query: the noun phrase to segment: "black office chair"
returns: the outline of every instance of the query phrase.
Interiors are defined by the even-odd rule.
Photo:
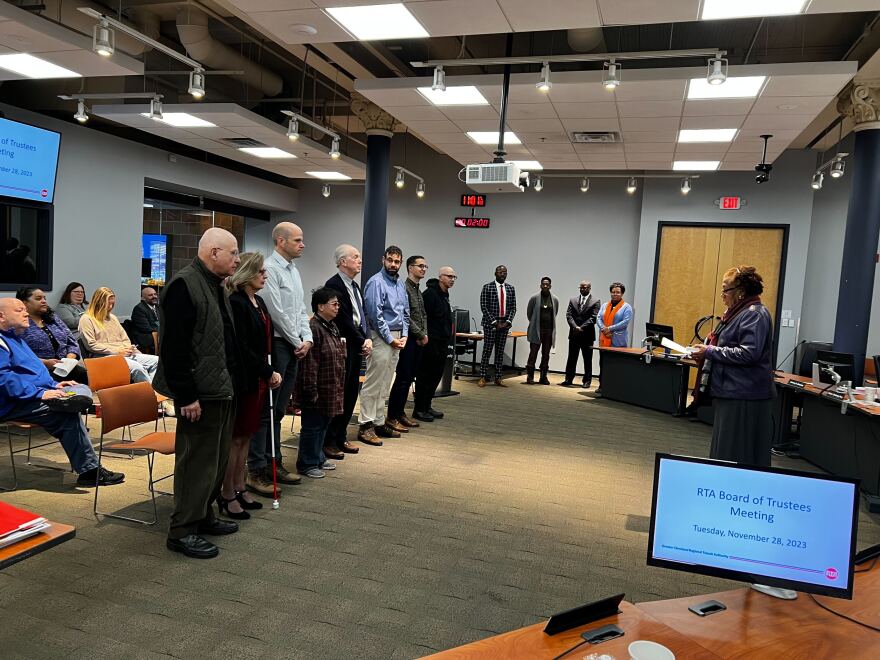
[[[476,376],[476,362],[477,340],[465,338],[460,338],[456,336],[454,339],[454,360],[453,371],[455,379],[458,379],[461,374],[469,376]],[[455,333],[471,333],[471,318],[469,310],[463,309],[454,309],[454,321]],[[459,357],[467,354],[472,353],[472,364],[469,372],[462,372],[460,364]]]

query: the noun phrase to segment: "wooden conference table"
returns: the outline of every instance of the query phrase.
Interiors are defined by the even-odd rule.
[[[619,614],[552,636],[544,635],[542,623],[478,641],[431,656],[438,660],[481,659],[551,659],[580,642],[582,632],[613,623],[625,631],[624,636],[595,646],[585,644],[563,658],[579,659],[590,653],[609,654],[620,660],[628,658],[627,646],[638,638],[655,641],[669,648],[678,660],[693,658],[759,658],[814,659],[837,658],[875,660],[880,656],[880,636],[877,632],[843,619],[821,608],[808,595],[801,593],[796,601],[783,601],[747,588],[683,598],[634,604],[622,602]],[[875,627],[880,627],[880,561],[872,571],[855,574],[853,601],[816,596],[817,600],[834,611]],[[688,611],[687,607],[710,599],[718,600],[727,606],[728,610],[700,618]]]
[[[18,562],[45,551],[75,537],[75,527],[50,521],[50,528],[40,533],[6,547],[0,549],[0,571]]]
[[[523,369],[516,366],[516,351],[518,339],[527,335],[527,333],[522,331],[512,331],[508,333],[508,338],[513,340],[513,348],[511,358],[511,368],[517,371],[518,374],[522,374]],[[481,342],[484,338],[484,334],[476,332],[455,332],[456,339],[464,339],[476,342]],[[464,374],[462,375],[478,376],[476,365],[476,357],[477,351],[475,346],[472,355],[471,370],[471,374]],[[454,370],[455,378],[458,379],[459,375],[457,368],[458,361],[455,353],[455,365]]]

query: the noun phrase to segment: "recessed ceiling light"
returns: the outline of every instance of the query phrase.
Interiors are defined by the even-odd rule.
[[[736,136],[738,129],[733,128],[729,129],[683,129],[679,131],[678,143],[708,143],[721,142],[719,143],[730,142]]]
[[[488,105],[488,101],[475,86],[457,86],[455,87],[446,87],[444,91],[434,90],[430,87],[420,87],[416,90],[430,102],[437,106],[447,106]]]
[[[514,160],[512,161],[508,161],[515,164],[519,167],[521,171],[526,171],[543,170],[541,163],[535,160]]]
[[[307,171],[306,174],[315,178],[323,180],[329,180],[344,181],[351,180],[351,177],[341,173],[333,171]]]
[[[324,10],[344,28],[359,40],[364,41],[392,39],[422,38],[431,36],[402,3],[345,7],[331,7]]]
[[[753,98],[759,95],[767,76],[756,76],[734,77],[730,76],[723,85],[712,85],[704,78],[690,79],[688,87],[687,99],[716,99],[739,98]]]
[[[673,164],[673,170],[684,171],[712,171],[717,170],[720,165],[720,161],[684,161],[676,160]]]
[[[261,158],[274,159],[285,159],[296,158],[296,156],[277,148],[271,147],[244,147],[239,149],[239,151]]]
[[[483,145],[492,145],[497,144],[499,135],[498,131],[467,131],[468,137],[478,144]],[[517,145],[522,144],[520,140],[513,132],[505,131],[504,138],[505,144],[512,145]]]
[[[725,19],[761,16],[788,15],[801,13],[806,4],[806,0],[774,0],[770,2],[764,0],[708,0],[704,0],[701,20]]]
[[[164,112],[161,119],[156,120],[174,127],[216,127],[216,125],[193,115],[186,113],[174,113]],[[139,113],[143,116],[149,118],[150,113]]]
[[[83,76],[78,73],[26,53],[0,54],[0,68],[33,79],[74,78]]]

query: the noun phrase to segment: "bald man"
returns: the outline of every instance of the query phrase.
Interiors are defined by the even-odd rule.
[[[569,341],[565,380],[559,385],[572,387],[579,357],[583,353],[584,367],[582,386],[586,388],[590,387],[592,378],[592,353],[595,340],[595,329],[601,301],[591,295],[591,283],[585,280],[580,282],[579,289],[579,295],[571,298],[568,305],[566,316],[569,327]]]
[[[194,558],[216,557],[220,550],[203,536],[230,534],[239,530],[236,522],[217,519],[212,504],[217,499],[226,469],[235,413],[234,393],[242,378],[231,311],[224,285],[225,279],[234,273],[240,261],[236,238],[226,230],[212,227],[206,231],[199,242],[198,256],[174,276],[164,290],[160,304],[160,363],[152,384],[157,391],[173,399],[177,414],[175,449],[174,504],[167,545],[169,549]]]
[[[267,273],[266,285],[258,294],[265,302],[274,326],[274,335],[272,341],[272,366],[282,376],[282,383],[274,392],[274,435],[270,435],[268,408],[264,413],[260,428],[251,441],[249,448],[247,486],[256,493],[269,497],[273,492],[270,460],[272,453],[271,441],[274,436],[277,481],[283,484],[299,484],[301,477],[287,470],[282,461],[281,444],[281,423],[286,413],[295,385],[299,361],[307,355],[313,341],[301,277],[294,263],[302,254],[305,248],[302,229],[291,222],[280,222],[272,231],[274,250],[265,260],[264,267]]]
[[[79,412],[64,412],[50,409],[46,402],[66,396],[62,388],[76,383],[72,381],[54,382],[44,364],[20,337],[29,326],[29,316],[24,303],[16,298],[0,298],[0,421],[15,420],[37,424],[60,441],[72,468],[78,475],[77,486],[113,485],[124,482],[124,475],[107,470],[100,466]]]
[[[433,396],[441,380],[447,359],[449,345],[452,339],[453,318],[449,295],[449,291],[456,282],[457,276],[452,266],[444,266],[440,268],[438,278],[428,280],[423,297],[427,322],[427,332],[430,340],[423,349],[422,359],[416,378],[413,416],[420,421],[429,422],[442,418],[445,414],[432,407]]]

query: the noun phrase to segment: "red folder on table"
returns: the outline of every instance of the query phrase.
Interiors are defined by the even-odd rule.
[[[13,506],[0,501],[0,539],[14,533],[29,530],[46,524],[46,519],[39,515]]]

